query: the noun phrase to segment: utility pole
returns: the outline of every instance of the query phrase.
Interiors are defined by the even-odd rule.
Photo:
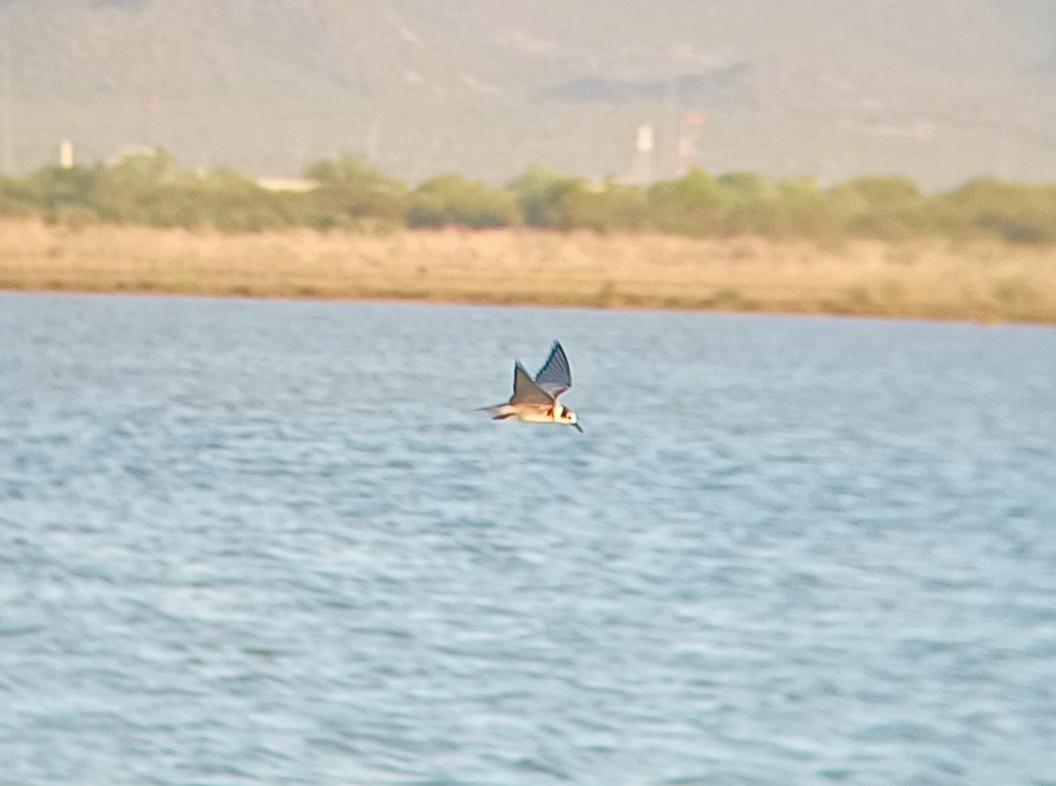
[[[157,103],[156,99],[152,96],[148,96],[144,103],[146,127],[145,132],[146,142],[147,146],[153,149],[157,147],[156,121]]]
[[[0,130],[3,136],[3,146],[2,173],[9,175],[14,173],[14,154],[12,120],[12,94],[13,90],[12,79],[12,59],[10,25],[9,20],[4,26],[2,44],[3,51],[0,78],[2,82],[2,94],[0,100]]]
[[[661,131],[661,148],[664,152],[663,159],[658,162],[660,169],[668,176],[677,176],[679,163],[678,143],[680,122],[679,118],[680,102],[678,92],[677,77],[672,76],[666,81],[662,111],[663,121],[663,131]]]
[[[700,128],[703,122],[703,114],[699,112],[687,112],[682,116],[678,141],[678,161],[676,174],[680,177],[684,175],[694,166],[698,164],[697,157],[698,153],[697,146]]]

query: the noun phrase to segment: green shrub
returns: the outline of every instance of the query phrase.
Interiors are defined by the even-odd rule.
[[[565,214],[565,197],[571,192],[582,187],[586,181],[581,178],[570,177],[552,168],[533,164],[522,176],[511,183],[510,187],[514,194],[523,222],[530,226],[546,228],[566,229],[571,228],[568,218]]]
[[[565,225],[590,229],[600,232],[641,229],[645,225],[647,210],[647,198],[643,188],[619,184],[614,178],[608,178],[600,188],[587,187],[585,183],[578,183],[576,187],[566,191],[562,199],[561,208]]]
[[[449,224],[461,224],[476,228],[508,226],[517,222],[518,216],[516,198],[510,191],[491,187],[479,182],[466,180],[456,175],[440,175],[427,181],[412,193],[406,217],[407,224],[412,227],[434,227]]]

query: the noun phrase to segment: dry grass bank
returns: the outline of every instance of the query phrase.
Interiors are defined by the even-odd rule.
[[[402,231],[376,236],[295,229],[247,235],[100,225],[73,228],[14,220],[0,222],[0,289],[93,291],[335,298],[390,298],[483,303],[508,303],[848,314],[1056,322],[1056,247],[1017,246],[996,242],[951,243],[944,241],[851,241],[827,248],[800,241],[777,242],[754,238],[704,240],[658,235],[597,235],[585,232],[566,234],[525,230],[469,231]]]

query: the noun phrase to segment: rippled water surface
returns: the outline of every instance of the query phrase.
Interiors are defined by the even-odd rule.
[[[0,784],[634,784],[1056,784],[1056,330],[1034,327],[683,314],[0,294]],[[535,370],[556,336],[568,351],[576,385],[566,396],[587,431],[494,422],[473,409],[506,399],[515,356]]]

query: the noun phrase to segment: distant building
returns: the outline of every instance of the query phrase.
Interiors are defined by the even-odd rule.
[[[264,176],[256,178],[255,183],[266,190],[276,192],[291,192],[302,193],[314,190],[319,187],[319,183],[313,180],[301,178],[277,177],[271,177]]]
[[[149,146],[126,146],[115,151],[104,163],[108,166],[113,166],[121,163],[127,159],[132,158],[155,158],[162,155],[162,150],[158,148]]]
[[[634,155],[632,164],[631,181],[638,183],[648,183],[654,179],[654,166],[653,161],[655,145],[655,135],[653,126],[649,124],[642,124],[636,129]]]
[[[72,142],[68,139],[62,141],[59,148],[59,159],[60,167],[64,169],[72,169],[75,163],[74,154],[74,150]]]

